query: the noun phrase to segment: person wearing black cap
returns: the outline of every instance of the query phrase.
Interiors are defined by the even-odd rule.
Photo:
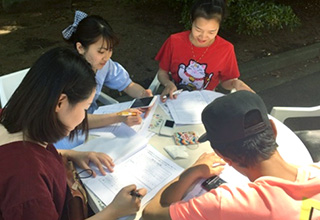
[[[202,141],[209,141],[215,153],[204,153],[195,164],[186,170],[177,178],[162,189],[150,202],[144,210],[143,219],[172,219],[187,220],[214,219],[286,219],[320,219],[320,164],[301,166],[295,166],[284,161],[277,150],[277,144],[275,140],[277,133],[273,120],[269,120],[266,107],[261,98],[256,94],[246,91],[239,91],[216,99],[205,108],[202,113],[202,120],[207,132],[198,139]],[[185,202],[181,200],[191,185],[201,178],[207,178],[220,173],[224,166],[211,166],[216,163],[223,165],[222,159],[238,171],[249,178],[250,182],[246,185],[236,186],[225,183],[200,196]]]

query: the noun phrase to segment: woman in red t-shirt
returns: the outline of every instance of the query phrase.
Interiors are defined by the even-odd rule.
[[[191,31],[185,31],[171,35],[165,42],[158,53],[155,59],[159,61],[158,79],[165,87],[162,93],[162,101],[165,101],[163,95],[170,94],[171,99],[175,97],[171,94],[179,88],[191,90],[199,90],[203,89],[212,90],[220,83],[223,88],[229,90],[235,89],[238,90],[247,90],[254,91],[242,81],[238,79],[240,75],[235,54],[233,45],[229,42],[217,35],[224,15],[225,4],[223,0],[203,0],[197,2],[191,9],[191,18],[192,26]],[[172,81],[170,78],[171,73]]]

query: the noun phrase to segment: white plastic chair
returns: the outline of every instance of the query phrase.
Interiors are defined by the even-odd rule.
[[[160,85],[160,83],[158,79],[158,74],[156,74],[148,89],[150,89],[154,95],[155,95]]]
[[[288,118],[310,117],[315,117],[319,116],[320,118],[320,104],[319,106],[309,107],[273,107],[270,114],[276,118],[280,121],[283,122]]]
[[[6,75],[0,76],[0,98],[1,106],[4,107],[14,92],[20,84],[26,74],[29,70],[29,68],[28,68],[26,69],[25,69],[11,73]]]
[[[270,114],[276,118],[280,121],[283,122],[288,118],[292,118],[315,117],[320,117],[320,104],[319,106],[307,107],[273,107]],[[305,130],[295,131],[295,133],[300,139],[304,144],[308,150],[314,162],[316,162],[320,161],[320,126],[319,124],[319,129],[315,130]]]
[[[119,103],[117,100],[102,92],[101,92],[98,98],[98,99],[102,104],[106,105],[111,104],[115,104]]]
[[[16,72],[1,76],[0,77],[0,106],[3,107],[5,106],[9,99],[12,95],[21,82],[24,77],[29,70],[31,68],[27,68]],[[119,103],[119,102],[106,94],[102,92],[101,93],[98,99],[101,103],[106,104],[112,104]]]

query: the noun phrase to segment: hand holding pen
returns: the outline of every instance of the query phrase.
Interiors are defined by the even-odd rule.
[[[142,199],[143,195],[142,197],[142,193],[141,195],[138,191],[134,190],[132,190],[130,193],[130,194],[132,197],[136,197]]]
[[[120,116],[137,116],[137,113],[136,112],[122,111],[123,112],[118,112],[117,115]]]
[[[120,121],[121,121],[130,126],[141,124],[142,120],[141,116],[139,116],[143,113],[137,109],[129,109],[116,113],[116,115],[120,117]]]
[[[182,89],[179,90],[175,90],[177,91],[172,92],[172,97],[175,98],[177,98],[175,97],[183,91]],[[161,100],[164,101],[168,98],[171,97],[170,94],[170,93],[167,94],[161,97]]]
[[[146,195],[147,191],[145,188],[137,189],[135,185],[133,184],[122,188],[118,193],[110,204],[106,209],[116,211],[112,213],[117,213],[121,216],[115,216],[118,218],[122,216],[125,216],[130,215],[136,213],[138,209],[139,210],[141,203],[141,198]]]

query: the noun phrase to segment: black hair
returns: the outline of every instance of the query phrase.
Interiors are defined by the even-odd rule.
[[[13,133],[22,131],[24,139],[29,139],[41,143],[54,143],[67,135],[67,128],[57,117],[55,110],[61,94],[67,95],[68,101],[72,106],[90,97],[96,86],[95,75],[89,63],[80,55],[74,51],[64,48],[54,48],[42,55],[31,68],[4,108],[0,117],[0,122],[7,129],[9,133]],[[81,124],[76,129],[70,133],[71,140],[77,131],[81,131],[87,134],[88,130],[88,123],[86,117]]]
[[[79,22],[79,23],[76,30],[72,35],[69,40],[65,40],[68,42],[74,43],[73,44],[76,49],[76,42],[80,42],[85,49],[89,49],[87,48],[92,44],[96,42],[102,37],[104,41],[108,42],[107,43],[107,47],[109,50],[113,50],[113,47],[117,45],[119,43],[119,39],[118,38],[111,27],[107,21],[100,16],[96,15],[90,15]]]
[[[225,144],[219,144],[211,146],[216,150],[222,155],[230,159],[234,162],[236,162],[239,166],[244,167],[252,167],[261,161],[269,159],[274,153],[278,145],[276,144],[275,137],[273,130],[271,125],[267,125],[266,129],[264,131],[254,134],[253,134],[248,137],[244,139]],[[257,111],[252,111],[247,113],[245,121],[245,127],[250,127],[259,123],[262,119],[257,116]]]
[[[223,0],[198,0],[191,8],[190,14],[191,22],[191,23],[200,17],[204,18],[208,20],[211,19],[215,19],[220,23],[221,23],[224,17],[225,13],[225,1]]]

